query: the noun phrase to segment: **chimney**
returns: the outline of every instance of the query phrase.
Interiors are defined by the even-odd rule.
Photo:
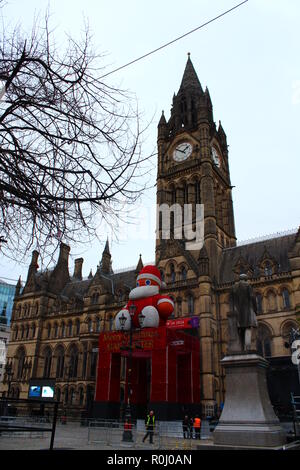
[[[68,265],[68,260],[69,256],[70,248],[69,246],[63,243],[61,243],[60,246],[60,250],[58,262],[57,264],[59,264],[62,262],[66,262]]]
[[[79,259],[75,259],[74,272],[73,277],[79,280],[82,280],[82,272],[83,258],[77,258]]]

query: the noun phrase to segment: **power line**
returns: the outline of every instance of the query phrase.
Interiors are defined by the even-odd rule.
[[[236,5],[230,9],[224,12],[210,20],[204,23],[190,31],[165,44],[139,57],[103,75],[99,78],[101,79],[135,63],[143,59],[144,58],[149,56],[185,37],[202,28],[222,17],[249,1],[248,0],[244,0],[244,1]]]

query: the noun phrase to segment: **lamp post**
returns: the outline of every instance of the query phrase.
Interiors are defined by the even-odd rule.
[[[129,354],[128,375],[128,390],[127,405],[126,409],[125,418],[127,418],[131,423],[131,392],[132,394],[131,385],[132,361],[132,356],[133,348],[132,344],[133,326],[133,319],[136,309],[136,305],[132,304],[131,304],[129,308],[129,311],[131,319],[130,327],[129,346]]]
[[[132,420],[131,413],[131,392],[132,394],[131,385],[132,361],[133,343],[132,345],[133,327],[133,319],[136,309],[136,305],[131,304],[129,308],[129,313],[131,318],[129,334],[129,346],[122,348],[128,350],[128,358],[129,360],[128,365],[127,388],[127,404],[125,414],[125,420],[123,437],[123,441],[132,441],[131,418]],[[123,313],[120,319],[121,330],[124,330],[125,325],[127,318]]]

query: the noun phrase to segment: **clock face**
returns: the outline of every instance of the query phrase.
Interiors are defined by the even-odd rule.
[[[219,169],[221,165],[221,163],[220,157],[217,151],[213,146],[212,148],[212,157],[215,164]]]
[[[191,154],[193,149],[192,145],[188,142],[183,142],[179,144],[178,144],[175,149],[173,153],[173,158],[176,162],[180,162],[186,160]]]

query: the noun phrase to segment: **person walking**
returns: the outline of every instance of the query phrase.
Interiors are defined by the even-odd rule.
[[[200,415],[196,415],[195,420],[194,418],[194,423],[193,427],[194,425],[195,435],[195,439],[200,439],[201,420],[199,416]]]
[[[189,419],[187,415],[185,415],[182,422],[183,434],[184,439],[189,438]]]
[[[149,414],[147,416],[145,420],[146,431],[147,431],[143,439],[143,441],[144,443],[147,438],[149,435],[150,443],[151,444],[153,444],[153,437],[155,426],[155,417],[154,412],[152,409]]]
[[[189,439],[193,439],[193,433],[194,419],[192,416],[189,420],[189,424],[188,428],[189,434]]]

